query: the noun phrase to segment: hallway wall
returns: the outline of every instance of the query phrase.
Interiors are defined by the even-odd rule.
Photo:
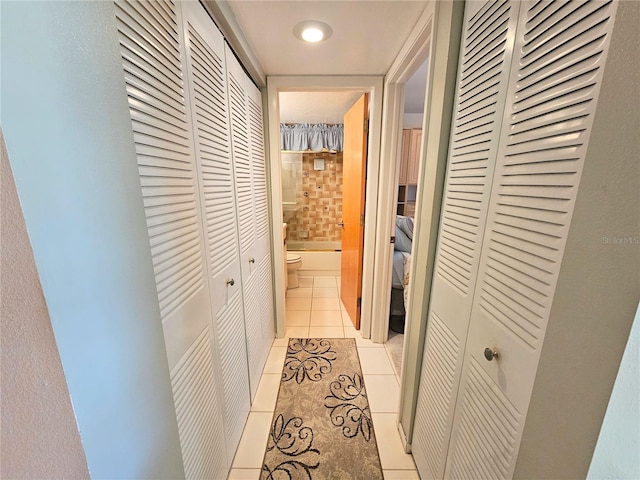
[[[2,2],[2,127],[26,224],[89,468],[92,478],[184,478],[184,474],[163,335],[122,70],[113,2]],[[15,393],[3,390],[3,396]]]
[[[0,257],[2,261],[2,285],[0,307],[2,366],[1,382],[3,393],[1,414],[0,471],[3,478],[20,479],[45,478],[88,478],[89,474],[62,367],[27,233],[2,135],[0,130],[1,165],[0,172],[1,211],[0,234]]]

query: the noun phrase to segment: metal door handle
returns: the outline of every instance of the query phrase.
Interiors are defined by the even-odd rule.
[[[248,260],[250,264],[256,263],[255,262],[255,258],[251,257],[252,258],[248,258],[250,259]]]
[[[491,361],[495,358],[499,358],[499,352],[488,347],[484,349],[484,357],[485,357],[487,361]]]
[[[339,227],[344,228],[344,223],[341,219],[337,224]]]
[[[226,281],[227,286],[233,286],[235,283],[234,279],[232,278],[228,279]]]

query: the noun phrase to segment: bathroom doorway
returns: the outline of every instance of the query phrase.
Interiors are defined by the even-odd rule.
[[[296,185],[302,184],[299,180],[323,171],[314,169],[324,167],[327,176],[341,169],[340,148],[323,147],[304,150],[296,148],[281,149],[281,124],[321,125],[335,127],[343,123],[344,114],[363,93],[370,93],[369,109],[372,127],[368,142],[368,153],[366,199],[373,199],[365,211],[364,255],[365,259],[362,276],[363,293],[361,302],[364,316],[370,317],[373,294],[373,260],[366,262],[366,257],[373,258],[375,243],[375,220],[377,205],[377,189],[380,158],[380,142],[382,107],[382,77],[273,77],[268,87],[270,156],[271,160],[272,212],[274,226],[283,221],[285,217],[303,216],[305,205],[311,214],[311,205],[306,205],[303,190],[302,205],[296,195]],[[302,218],[302,236],[297,235],[294,229],[287,226],[287,242],[293,241],[296,252],[302,259],[300,275],[340,275],[342,246],[341,219],[341,205],[331,206],[331,202],[342,194],[343,186],[335,174],[335,186],[329,184],[330,196],[315,214],[316,226],[324,224],[324,228],[311,228],[313,218]],[[278,322],[278,333],[285,333],[285,290],[276,293],[276,307]],[[341,109],[332,117],[312,117],[317,113],[326,110],[331,96],[343,98]],[[371,321],[362,326],[363,337],[370,338]],[[287,117],[288,99],[294,99],[290,104],[298,117]],[[283,229],[274,229],[274,242],[278,242]],[[274,254],[274,262],[284,261],[287,253],[283,251],[282,256]],[[276,289],[284,285],[284,277],[279,282],[277,273],[275,283]],[[316,183],[315,192],[322,191],[325,187]],[[304,165],[307,160],[307,171],[301,167],[295,167],[296,163]],[[314,238],[320,231],[322,239]],[[307,190],[310,200],[313,191]],[[303,157],[290,155],[301,153]],[[287,271],[285,267],[282,272],[283,277]],[[287,185],[288,177],[293,180]],[[328,218],[322,218],[325,212]],[[299,100],[306,96],[306,101]]]

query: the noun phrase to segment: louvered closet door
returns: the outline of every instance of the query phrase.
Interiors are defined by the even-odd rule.
[[[260,294],[258,316],[255,320],[261,335],[258,339],[259,343],[255,360],[256,364],[251,372],[252,378],[255,377],[254,384],[259,380],[274,338],[273,294],[271,261],[268,194],[267,187],[267,173],[264,143],[264,127],[262,109],[262,95],[260,91],[251,81],[247,80],[246,84],[247,98],[247,113],[248,117],[254,203],[254,219],[256,242],[255,246],[256,260],[259,264],[259,278],[257,287]],[[246,322],[252,321],[249,317]]]
[[[229,110],[227,99],[227,84],[224,51],[224,39],[200,4],[196,2],[184,2],[190,87],[197,156],[199,166],[210,277],[212,307],[214,316],[213,330],[215,334],[214,358],[220,377],[221,396],[224,400],[224,439],[226,443],[227,463],[231,464],[247,418],[250,406],[249,387],[247,376],[247,351],[245,341],[242,289],[243,284],[238,251],[237,218],[234,187],[234,176],[231,149]]]
[[[224,446],[219,440],[222,433],[221,406],[216,394],[211,347],[211,308],[209,300],[194,155],[189,100],[185,97],[183,41],[179,8],[171,1],[151,2],[116,2],[116,13],[126,87],[132,123],[160,309],[164,330],[186,477],[191,478],[220,478],[220,472],[226,472]]]
[[[480,264],[447,471],[449,478],[510,478],[513,473],[572,214],[596,106],[615,10],[614,2],[529,2],[521,4],[514,57]],[[482,353],[486,347],[498,352],[498,358],[488,362]]]
[[[259,248],[257,242],[256,207],[255,203],[256,197],[253,176],[253,161],[251,153],[251,127],[248,108],[247,89],[250,82],[239,63],[226,44],[227,75],[229,88],[228,93],[231,121],[232,152],[233,154],[236,198],[239,218],[238,227],[240,242],[240,251],[243,285],[245,326],[248,357],[251,398],[254,398],[262,371],[262,328],[259,320],[260,314]]]
[[[518,2],[501,1],[497,2],[469,2],[466,7],[460,58],[453,128],[451,137],[439,237],[428,322],[428,327],[412,446],[414,457],[422,478],[443,478],[469,322],[498,143],[498,139],[505,99],[518,10]]]

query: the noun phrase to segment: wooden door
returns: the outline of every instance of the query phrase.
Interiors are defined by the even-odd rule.
[[[367,149],[368,95],[364,93],[345,115],[344,120],[343,184],[343,196],[342,219],[343,223],[341,265],[341,299],[356,329],[359,329],[361,305],[364,233],[365,192]]]

